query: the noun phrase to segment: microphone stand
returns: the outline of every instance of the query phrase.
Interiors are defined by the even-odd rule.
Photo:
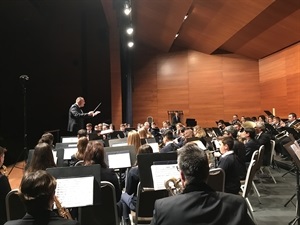
[[[16,166],[16,165],[20,159],[21,159],[24,154],[26,154],[25,156],[26,156],[25,158],[27,158],[27,109],[26,106],[27,106],[26,97],[26,83],[29,79],[30,78],[26,75],[21,75],[19,78],[23,88],[23,121],[24,125],[23,134],[23,150],[10,170],[7,176],[9,176],[12,171]]]

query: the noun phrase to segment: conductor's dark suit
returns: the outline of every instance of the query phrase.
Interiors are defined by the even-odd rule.
[[[154,214],[150,225],[226,225],[254,225],[254,222],[252,221],[247,213],[247,208],[245,200],[241,196],[218,192],[213,191],[210,187],[203,183],[201,184],[189,184],[185,189],[182,194],[157,200],[155,204]]]
[[[78,221],[74,220],[65,219],[59,216],[53,212],[51,211],[40,211],[34,218],[31,214],[26,214],[22,219],[16,220],[12,220],[5,223],[5,225],[33,225],[38,224],[57,225],[80,225],[80,223]]]
[[[84,113],[76,103],[70,107],[69,112],[68,126],[67,130],[76,134],[78,130],[83,129],[85,128],[84,123],[84,119],[88,117],[88,113]]]

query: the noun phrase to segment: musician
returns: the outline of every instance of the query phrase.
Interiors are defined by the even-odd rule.
[[[275,116],[273,119],[273,123],[272,124],[275,129],[279,129],[280,127],[285,126],[285,123],[279,118],[281,117]]]
[[[286,126],[287,127],[293,127],[297,122],[297,115],[294,113],[290,113],[288,116],[288,120]]]
[[[224,120],[219,120],[217,125],[221,133],[222,135],[224,130],[225,130],[226,126]]]
[[[229,126],[228,128],[227,126],[223,134],[223,137],[232,137],[234,141],[234,142],[232,150],[233,150],[236,156],[238,163],[239,167],[238,171],[239,171],[240,180],[244,180],[245,179],[247,170],[246,171],[245,158],[246,152],[244,143],[238,140],[237,137],[237,131],[233,126]]]
[[[68,220],[61,217],[52,211],[54,200],[56,186],[56,182],[55,178],[46,172],[47,171],[39,170],[38,171],[26,173],[23,177],[20,186],[20,196],[24,203],[26,208],[27,213],[22,219],[9,221],[4,225],[32,225],[36,224],[59,225],[79,225],[79,222],[74,220]]]
[[[232,126],[233,125],[237,123],[240,123],[240,121],[237,114],[234,114],[233,116],[233,120],[231,122]]]
[[[131,210],[135,211],[136,207],[137,199],[137,188],[138,184],[140,181],[139,174],[139,170],[138,165],[136,160],[135,164],[129,171],[126,178],[127,180],[125,193],[122,193],[121,198],[121,199],[118,205],[122,207],[123,209],[123,217],[125,224],[123,225],[131,225],[131,222],[129,216],[130,210]],[[153,148],[149,145],[146,144],[141,146],[138,149],[137,154],[153,153]]]
[[[93,127],[92,123],[88,123],[87,122],[86,127],[87,134],[89,134],[93,133]]]
[[[85,104],[85,101],[83,97],[77,97],[76,102],[70,107],[69,112],[68,127],[67,129],[68,131],[74,133],[72,134],[77,134],[77,131],[84,128],[84,119],[89,117],[93,117],[99,114],[100,112],[101,111],[97,111],[95,112],[91,111],[87,113],[84,113],[81,108],[83,108]]]
[[[173,132],[170,130],[166,130],[168,131],[164,131],[166,132],[162,134],[163,138],[164,147],[160,150],[160,153],[166,153],[176,151],[179,147],[175,142],[174,144],[174,139]]]
[[[3,225],[7,220],[6,210],[5,199],[6,195],[11,191],[11,187],[7,177],[4,173],[0,172],[0,224]],[[5,155],[6,149],[0,146],[0,167],[2,167],[4,162]]]
[[[256,125],[255,129],[256,133],[255,139],[258,140],[258,141],[260,145],[264,145],[263,166],[267,166],[270,164],[271,150],[271,135],[265,132],[265,124],[262,122],[257,122]]]
[[[250,163],[253,152],[259,149],[260,145],[258,141],[255,138],[256,133],[255,132],[255,128],[246,127],[242,133],[241,135],[244,139],[245,137],[245,146],[246,152],[245,159],[246,163]]]
[[[206,153],[193,143],[187,143],[182,149],[178,150],[178,164],[182,185],[184,189],[182,194],[156,200],[154,210],[153,218],[150,225],[171,225],[178,224],[182,225],[195,224],[219,224],[242,225],[254,225],[254,222],[252,221],[247,213],[247,206],[245,201],[241,196],[229,194],[228,193],[216,192],[209,187],[206,183],[208,178],[209,172],[208,160]]]

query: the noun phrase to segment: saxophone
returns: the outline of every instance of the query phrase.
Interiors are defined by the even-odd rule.
[[[67,209],[63,207],[62,206],[60,202],[57,197],[58,196],[54,196],[54,201],[56,205],[58,212],[59,215],[64,218],[67,219],[73,220],[73,219],[68,209]]]
[[[174,196],[180,194],[183,190],[182,183],[181,185],[181,181],[180,177],[179,179],[173,178],[168,179],[170,180],[165,181],[165,186],[170,195],[170,196]]]

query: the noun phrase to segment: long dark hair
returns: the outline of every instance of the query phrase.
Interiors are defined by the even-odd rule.
[[[54,161],[52,150],[52,148],[49,144],[45,143],[38,143],[35,147],[32,159],[30,163],[29,167],[27,171],[30,172],[34,172],[38,170],[45,170],[48,168],[56,167],[56,165]]]
[[[101,168],[108,168],[108,167],[104,160],[104,149],[103,144],[97,141],[90,141],[87,146],[86,150],[84,154],[84,165],[100,164],[101,166]]]

